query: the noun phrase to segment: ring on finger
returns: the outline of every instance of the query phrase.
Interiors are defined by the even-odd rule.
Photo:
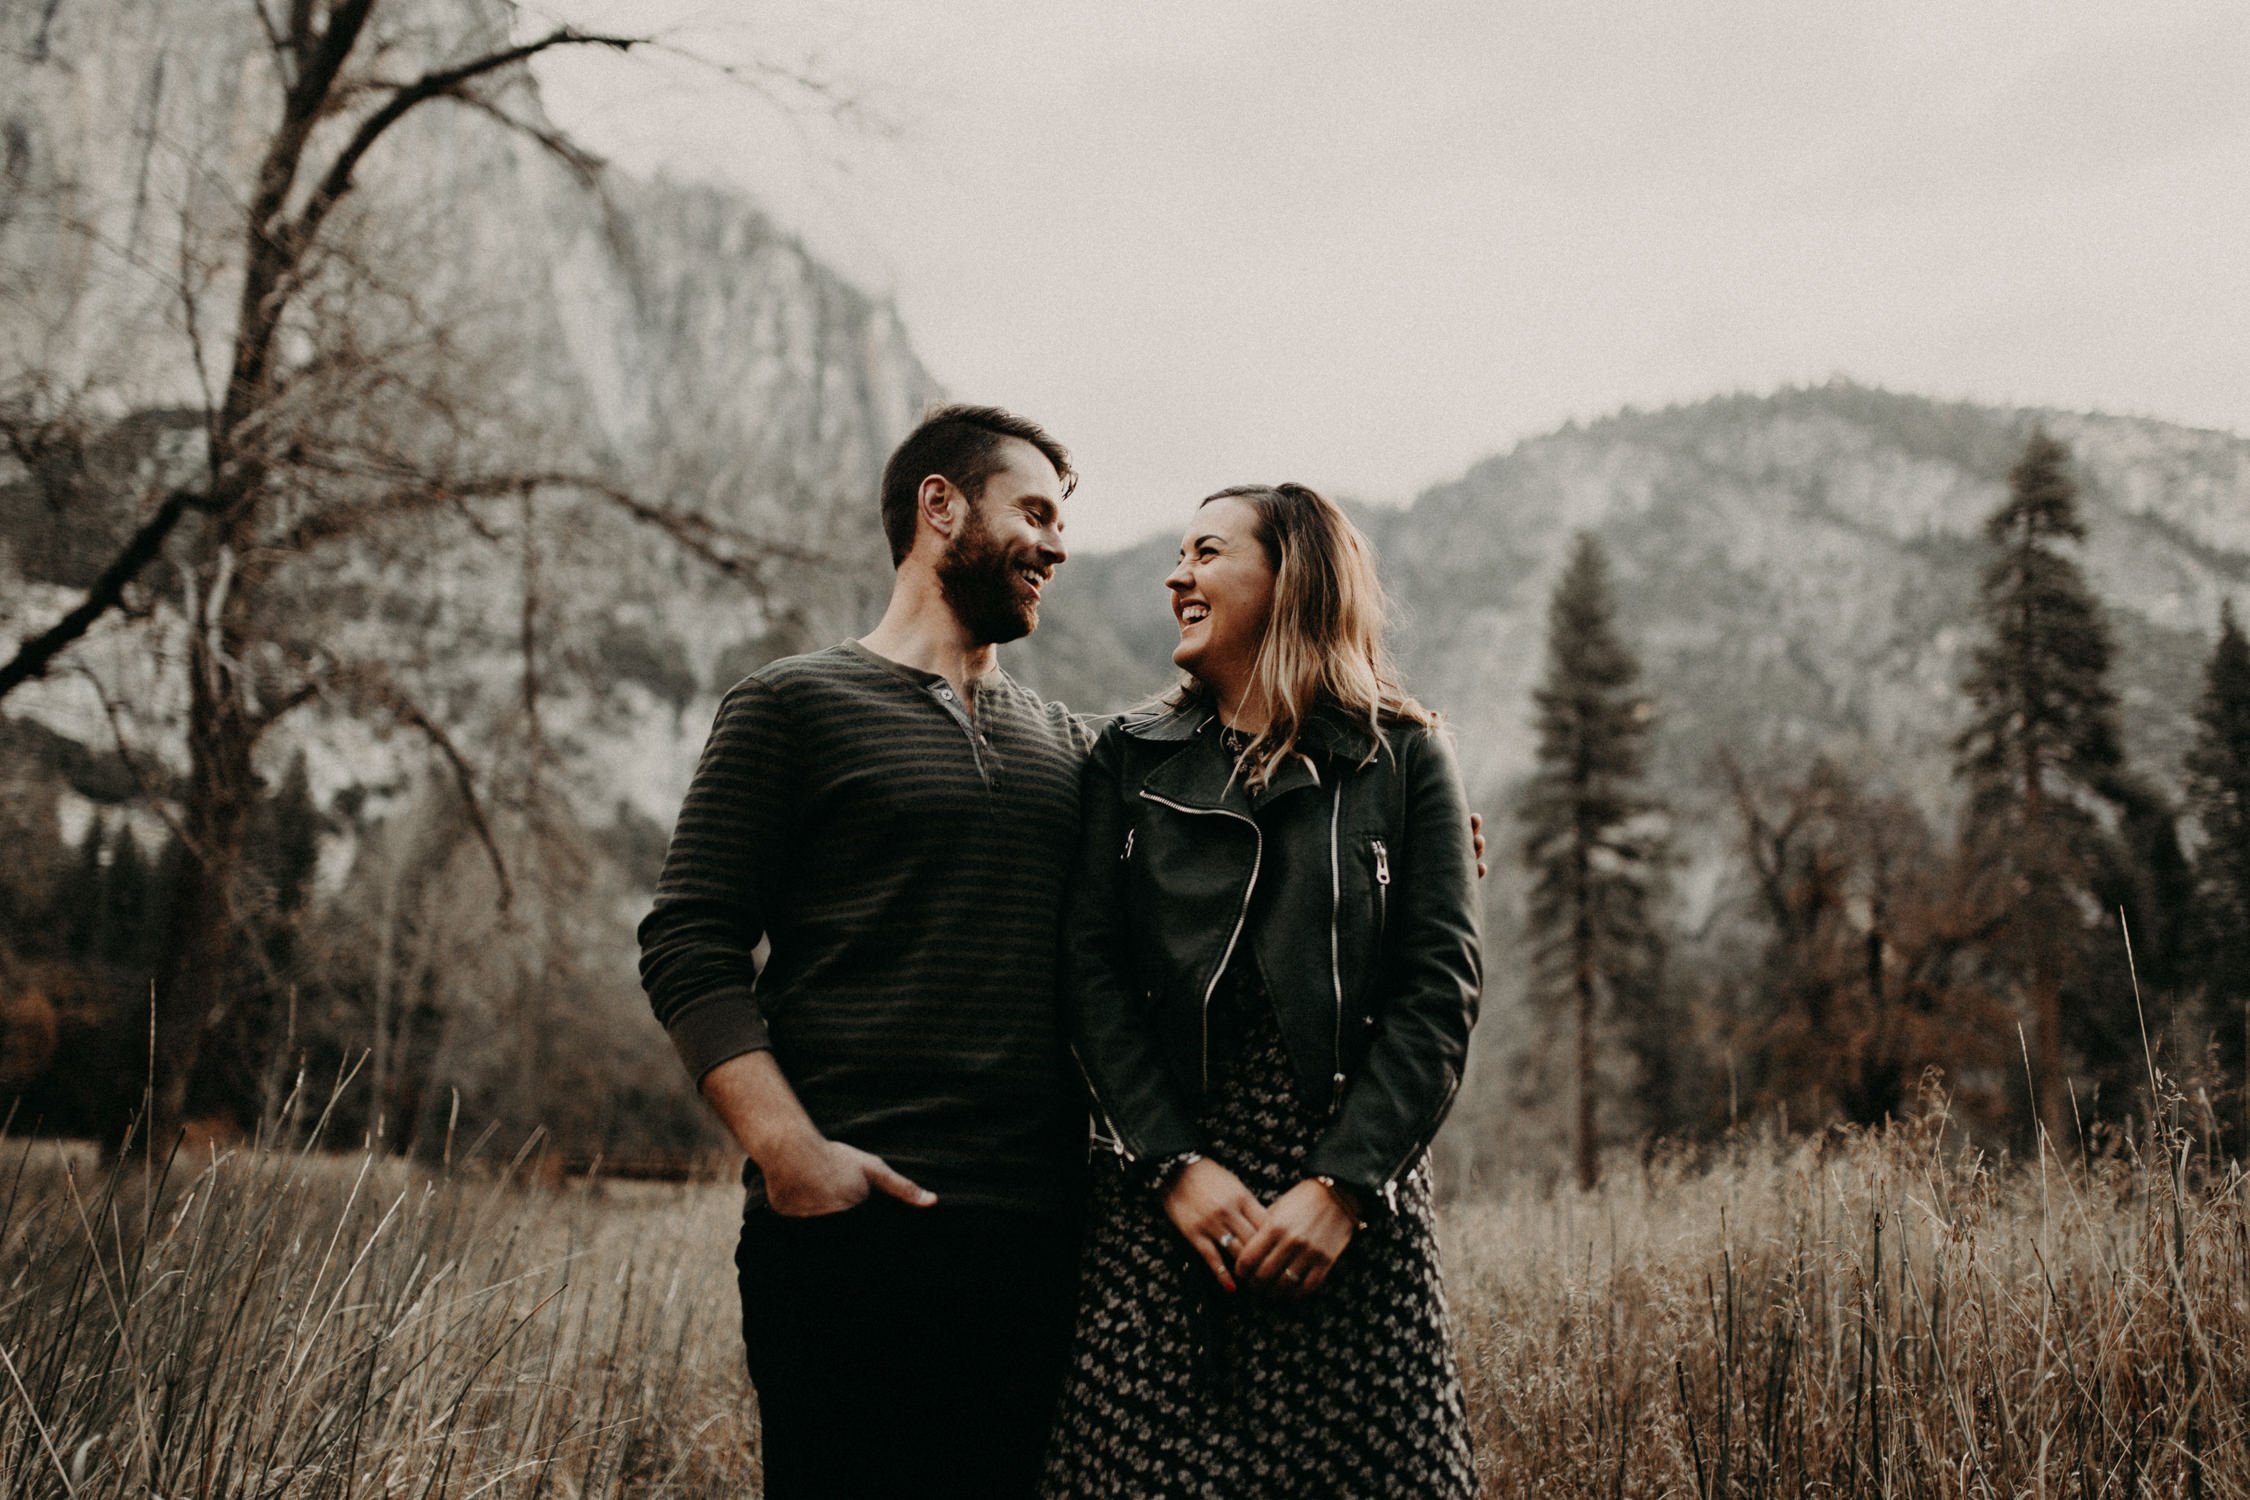
[[[1236,1247],[1236,1240],[1231,1231],[1220,1235],[1216,1241],[1217,1246],[1223,1251],[1231,1253]]]
[[[1281,1279],[1285,1282],[1293,1285],[1299,1283],[1303,1278],[1303,1273],[1294,1266],[1282,1272]]]

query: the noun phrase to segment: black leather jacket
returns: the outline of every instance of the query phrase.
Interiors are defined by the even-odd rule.
[[[1353,1188],[1365,1205],[1395,1204],[1396,1183],[1428,1146],[1457,1092],[1482,981],[1477,890],[1468,808],[1446,736],[1407,722],[1387,723],[1382,734],[1332,711],[1314,714],[1299,741],[1303,751],[1253,797],[1203,737],[1220,732],[1209,708],[1196,705],[1124,717],[1102,733],[1086,769],[1081,857],[1065,912],[1061,987],[1069,1038],[1116,1150],[1147,1162],[1206,1146],[1195,1122],[1208,1071],[1208,1008],[1215,983],[1242,943],[1254,954],[1304,1097],[1330,1119],[1303,1169]]]

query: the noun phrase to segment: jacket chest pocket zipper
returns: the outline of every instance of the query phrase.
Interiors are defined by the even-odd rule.
[[[1133,854],[1136,829],[1129,828],[1119,857],[1121,861],[1130,861]]]
[[[1330,1057],[1333,1073],[1329,1114],[1333,1117],[1340,1109],[1348,1086],[1343,1064],[1343,1033],[1344,997],[1341,973],[1340,936],[1342,897],[1341,865],[1338,856],[1338,839],[1344,783],[1338,780],[1332,802],[1329,848],[1332,897],[1330,940],[1331,970],[1334,1000],[1332,1047]]]
[[[1375,875],[1378,911],[1377,938],[1379,942],[1387,926],[1387,906],[1388,890],[1391,883],[1391,874],[1387,848],[1384,840],[1378,838],[1370,841],[1375,861]]]

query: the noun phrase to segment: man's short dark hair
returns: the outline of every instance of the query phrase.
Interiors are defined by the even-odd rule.
[[[1031,444],[1053,464],[1066,498],[1077,482],[1068,451],[1036,423],[996,407],[950,403],[931,409],[892,454],[884,470],[880,499],[882,519],[895,567],[910,553],[915,535],[918,494],[922,481],[933,473],[947,479],[975,503],[986,482],[1005,465],[1003,449],[1011,438]]]

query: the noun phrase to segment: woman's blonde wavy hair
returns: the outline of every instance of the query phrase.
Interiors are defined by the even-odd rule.
[[[1312,713],[1324,703],[1368,724],[1378,735],[1385,719],[1435,726],[1438,717],[1407,694],[1385,648],[1382,634],[1391,609],[1378,576],[1373,546],[1338,506],[1307,486],[1287,484],[1231,486],[1206,497],[1200,504],[1231,498],[1247,504],[1256,515],[1255,534],[1275,574],[1274,598],[1252,672],[1251,695],[1263,693],[1272,710],[1269,722],[1241,753],[1240,770],[1251,789],[1263,788],[1293,753]],[[1175,707],[1209,699],[1209,690],[1190,673],[1165,701]]]

